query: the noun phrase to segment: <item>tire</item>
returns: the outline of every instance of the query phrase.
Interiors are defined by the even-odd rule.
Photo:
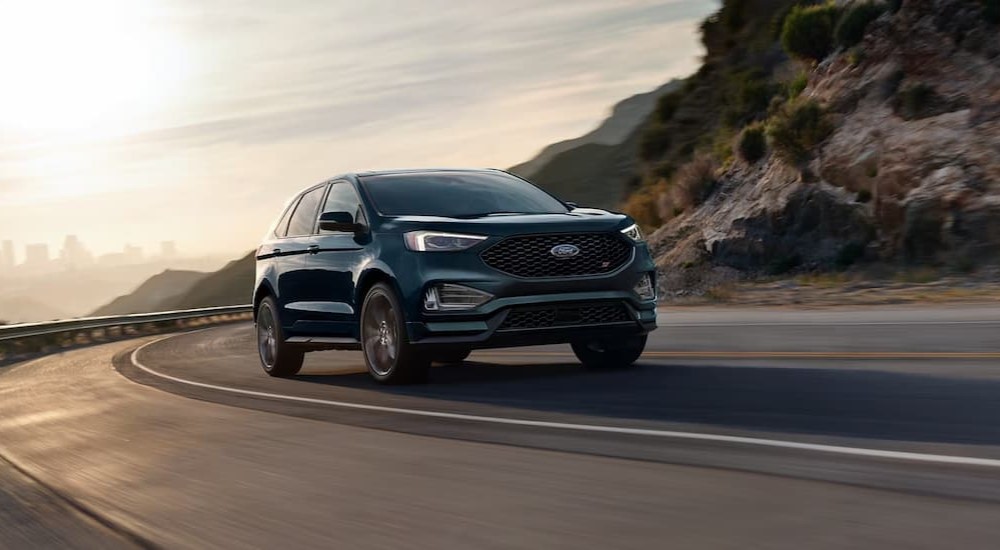
[[[647,339],[647,335],[639,335],[613,340],[596,340],[584,342],[573,342],[572,348],[576,356],[585,367],[592,368],[623,368],[632,365],[643,353]]]
[[[257,336],[258,351],[262,367],[267,374],[273,377],[290,377],[299,373],[304,360],[304,352],[295,349],[285,342],[277,306],[272,297],[266,297],[258,307],[255,324]]]
[[[445,350],[437,352],[432,355],[434,362],[447,365],[455,365],[460,364],[470,355],[472,350],[469,348],[455,348],[457,349]]]
[[[384,283],[377,283],[367,293],[362,308],[360,329],[363,354],[370,374],[378,382],[384,384],[412,384],[426,381],[430,365],[430,358],[410,344],[406,334],[404,312],[396,295],[391,287]]]

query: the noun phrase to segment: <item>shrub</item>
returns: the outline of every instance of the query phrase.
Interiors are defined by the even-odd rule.
[[[759,124],[755,124],[745,128],[740,135],[737,145],[739,156],[747,162],[753,164],[762,158],[766,153],[767,148],[765,131],[763,126]]]
[[[765,113],[771,99],[775,94],[775,87],[760,71],[747,71],[733,74],[727,80],[727,106],[723,115],[726,124],[737,128],[748,122],[756,119]]]
[[[667,122],[673,117],[683,97],[683,93],[679,91],[675,91],[660,97],[657,102],[656,113],[656,118],[661,122]]]
[[[932,104],[937,98],[934,88],[924,83],[914,83],[906,86],[897,93],[895,104],[898,114],[906,119],[920,118],[923,114],[927,112]]]
[[[659,214],[659,196],[663,189],[654,185],[650,185],[642,188],[631,194],[622,206],[622,210],[636,221],[639,225],[645,229],[652,229],[660,226],[663,222]]]
[[[670,147],[671,139],[670,128],[662,124],[655,123],[644,130],[640,140],[639,149],[639,153],[642,160],[648,161],[653,160],[661,156]]]
[[[848,60],[851,66],[855,67],[859,65],[864,62],[867,57],[865,51],[859,47],[851,48],[848,54]]]
[[[717,185],[716,172],[718,167],[715,161],[710,155],[700,154],[679,168],[667,186],[666,190],[660,197],[659,211],[661,218],[666,219],[693,208],[704,202],[714,191]]]
[[[792,56],[817,61],[824,59],[832,50],[834,42],[834,30],[839,8],[832,3],[818,5],[808,6],[797,6],[793,8],[785,19],[782,27],[781,42],[787,53]]]
[[[828,119],[824,108],[814,100],[798,100],[790,103],[770,120],[767,129],[767,133],[776,152],[783,158],[791,163],[798,164],[811,158],[812,150],[822,142],[832,131],[832,126]]]
[[[835,35],[838,43],[845,47],[850,47],[859,43],[863,38],[868,25],[886,11],[886,6],[880,2],[867,1],[852,5],[841,18],[835,29]]]
[[[803,71],[798,74],[794,79],[787,84],[787,95],[789,99],[796,99],[804,90],[808,84],[808,74]]]
[[[863,189],[857,192],[856,198],[856,202],[861,203],[867,203],[872,200],[873,196],[871,191],[867,189]]]

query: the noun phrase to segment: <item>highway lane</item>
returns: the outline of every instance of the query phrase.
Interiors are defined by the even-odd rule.
[[[161,545],[265,547],[276,541],[309,546],[340,539],[358,547],[647,547],[668,541],[683,547],[851,548],[896,546],[936,548],[946,543],[985,547],[1000,536],[998,468],[934,464],[705,441],[452,421],[232,394],[158,379],[129,364],[134,342],[72,352],[0,373],[0,442],[56,485]],[[640,366],[627,371],[585,372],[559,346],[511,353],[477,352],[466,366],[435,369],[432,385],[407,388],[378,388],[362,374],[359,354],[342,352],[310,354],[304,376],[291,380],[269,380],[257,366],[246,324],[172,337],[146,346],[136,357],[157,372],[228,387],[383,406],[579,424],[731,435],[964,457],[999,458],[997,358],[948,358],[966,350],[996,354],[1000,311],[983,308],[865,313],[676,312],[663,319],[670,325],[658,332]],[[810,351],[817,340],[834,352],[854,351],[872,355],[866,359],[735,357],[745,351]],[[915,350],[943,353],[933,359],[891,358]],[[699,351],[683,359],[655,352]],[[111,357],[128,380],[109,369]]]

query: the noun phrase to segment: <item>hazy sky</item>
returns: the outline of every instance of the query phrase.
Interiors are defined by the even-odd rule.
[[[5,3],[0,22],[0,65],[4,73],[0,93],[0,239],[15,239],[20,254],[26,242],[49,242],[55,250],[65,234],[75,233],[96,252],[109,252],[127,242],[145,245],[172,238],[187,253],[226,252],[234,256],[253,246],[288,196],[310,184],[345,171],[395,167],[448,166],[509,166],[527,159],[546,144],[581,134],[596,124],[614,102],[693,71],[701,50],[695,31],[700,20],[718,7],[715,0],[422,0],[405,1],[369,0],[35,0]]]

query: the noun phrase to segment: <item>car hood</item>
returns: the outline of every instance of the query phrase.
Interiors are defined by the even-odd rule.
[[[463,232],[493,236],[536,233],[593,232],[610,231],[616,229],[623,229],[632,223],[628,216],[596,209],[578,208],[570,212],[557,214],[508,215],[497,215],[471,219],[428,216],[405,216],[385,219],[378,230],[385,232],[403,232],[421,229],[438,231]]]

